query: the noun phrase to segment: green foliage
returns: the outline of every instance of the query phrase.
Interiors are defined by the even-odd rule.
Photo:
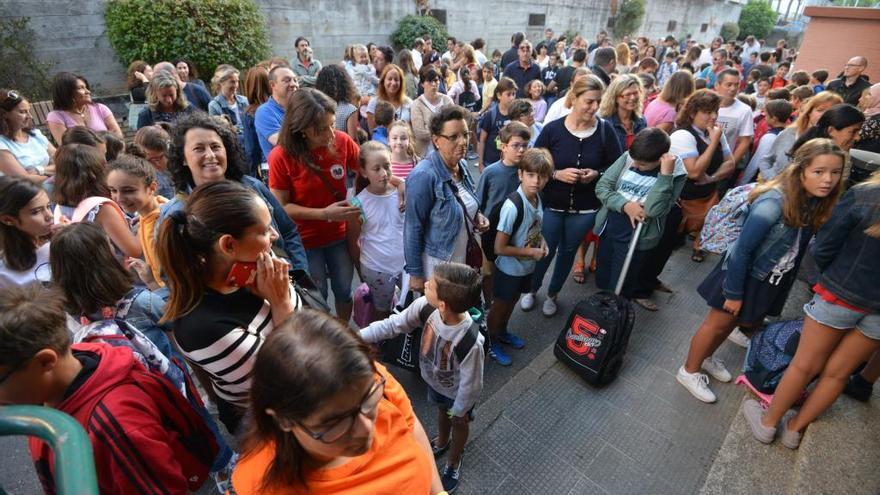
[[[51,84],[49,73],[54,64],[40,60],[34,52],[34,43],[36,36],[33,30],[28,26],[30,18],[24,17],[12,17],[0,16],[0,77],[0,87],[18,90],[34,102],[51,98]]]
[[[438,20],[430,16],[407,15],[400,20],[398,27],[391,35],[391,39],[395,49],[410,48],[415,39],[421,37],[425,34],[430,34],[434,46],[437,47],[445,46],[445,41],[449,36],[447,30]]]
[[[778,15],[767,0],[750,0],[742,9],[738,24],[739,28],[739,37],[742,39],[750,35],[760,38],[766,38],[771,32],[776,23]]]
[[[614,31],[614,35],[619,38],[635,33],[641,25],[645,15],[645,0],[623,0],[618,10],[615,22]]]
[[[124,65],[140,58],[151,63],[182,57],[189,59],[196,67],[200,74],[212,74],[216,66],[223,63],[230,64],[242,69],[252,66],[257,62],[268,57],[270,52],[265,19],[254,0],[109,0],[106,6],[105,19],[109,41]]]
[[[740,28],[738,24],[733,22],[727,22],[722,25],[720,32],[720,35],[725,41],[737,39],[740,32]]]

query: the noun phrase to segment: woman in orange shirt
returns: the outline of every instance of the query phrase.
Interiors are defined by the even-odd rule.
[[[310,310],[296,313],[268,337],[256,360],[251,391],[251,423],[243,443],[242,455],[233,473],[231,494],[273,494],[357,495],[362,494],[439,494],[443,492],[428,438],[402,387],[384,367],[371,359],[369,348],[354,332],[327,314]]]

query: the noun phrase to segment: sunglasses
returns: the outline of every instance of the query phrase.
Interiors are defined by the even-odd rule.
[[[23,100],[21,96],[17,91],[11,90],[6,92],[6,99],[0,107],[7,111],[9,111],[16,106]]]

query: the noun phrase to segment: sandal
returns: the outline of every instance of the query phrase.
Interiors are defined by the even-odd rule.
[[[655,286],[653,290],[664,293],[670,293],[670,294],[674,292],[672,288],[668,286],[664,283],[662,281],[658,281]]]
[[[439,457],[446,453],[450,447],[451,443],[451,437],[444,446],[438,446],[439,440],[439,436],[431,439],[430,443],[434,457]]]
[[[649,299],[640,298],[637,298],[632,301],[637,304],[643,308],[649,311],[656,312],[659,308],[656,303]]]
[[[695,249],[691,257],[691,260],[695,262],[699,263],[703,262],[705,258],[703,250]]]
[[[578,262],[574,264],[572,272],[572,278],[575,283],[580,284],[585,284],[585,275],[584,270],[585,266],[583,262]]]

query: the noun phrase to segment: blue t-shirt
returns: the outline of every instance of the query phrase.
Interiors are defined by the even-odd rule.
[[[480,131],[487,131],[487,138],[485,144],[483,156],[483,163],[493,163],[501,159],[500,144],[497,140],[500,131],[510,120],[507,114],[502,114],[496,102],[491,109],[484,114],[480,121],[479,126]]]
[[[483,173],[480,178],[477,188],[477,200],[479,205],[479,209],[484,215],[489,216],[496,206],[502,203],[508,195],[519,187],[518,166],[507,166],[500,160],[485,168]]]
[[[38,129],[34,129],[28,134],[28,139],[26,143],[20,143],[0,134],[0,150],[5,150],[10,152],[16,159],[22,167],[27,168],[32,167],[42,173],[49,162],[48,145],[48,140]]]
[[[520,187],[516,190],[522,198],[524,208],[522,222],[516,232],[512,232],[517,212],[516,207],[510,199],[505,199],[501,209],[497,230],[510,235],[510,245],[517,247],[540,247],[542,239],[541,229],[543,216],[543,209],[540,197],[537,198],[537,206],[533,206]],[[504,256],[499,255],[495,261],[495,267],[510,276],[525,276],[534,272],[537,262],[532,258],[523,258]]]
[[[389,145],[388,140],[388,129],[384,126],[379,126],[374,129],[372,136],[372,139],[388,146]]]
[[[266,102],[258,107],[255,113],[255,119],[254,123],[263,157],[264,163],[274,146],[267,140],[270,136],[280,131],[283,121],[285,112],[284,108],[275,101],[271,96]]]

